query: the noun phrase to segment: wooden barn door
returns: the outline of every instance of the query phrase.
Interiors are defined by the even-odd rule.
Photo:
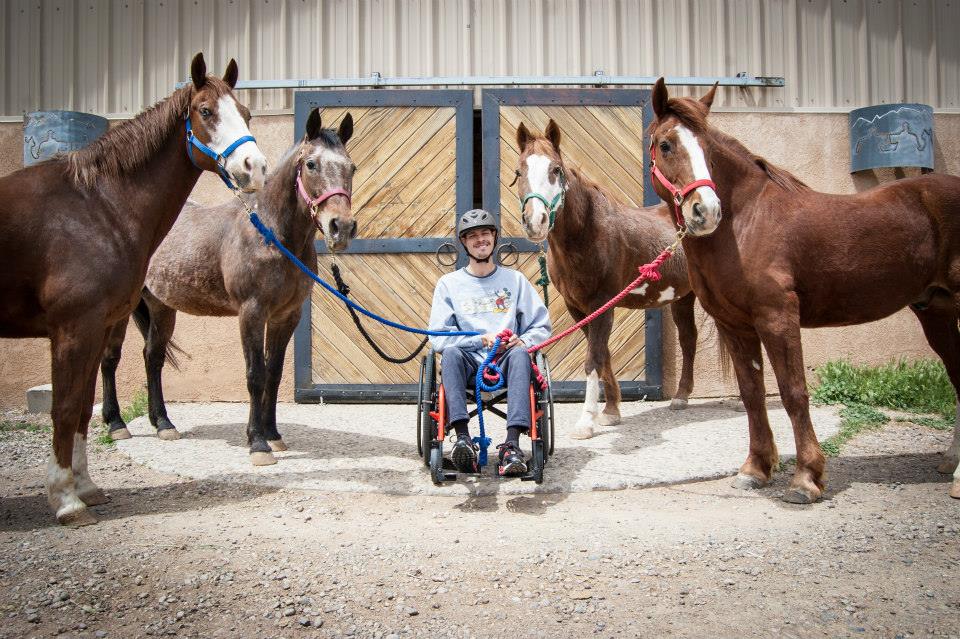
[[[436,280],[451,268],[440,266],[435,255],[442,245],[451,241],[457,212],[473,208],[473,95],[471,91],[356,90],[297,93],[295,138],[302,136],[307,116],[313,108],[320,107],[323,126],[335,128],[348,111],[354,119],[354,133],[346,147],[357,168],[353,185],[353,208],[358,224],[357,237],[346,252],[336,257],[353,299],[373,312],[403,324],[426,328]],[[295,335],[295,397],[298,402],[327,401],[415,401],[419,374],[419,357],[402,366],[383,361],[363,340],[343,304],[316,284]],[[423,337],[395,330],[364,317],[364,326],[387,354],[407,354],[419,344]],[[318,240],[318,275],[332,283],[331,259],[322,241]]]
[[[622,200],[636,207],[660,202],[649,183],[647,145],[644,140],[644,131],[650,120],[649,90],[575,89],[491,89],[482,91],[483,208],[499,213],[504,237],[520,251],[515,268],[523,271],[532,282],[539,278],[536,248],[525,237],[521,225],[516,186],[510,187],[518,162],[519,153],[516,147],[516,130],[521,122],[542,134],[551,118],[559,125],[562,135],[561,147],[566,164],[578,167],[588,176],[608,188]],[[610,341],[614,371],[620,381],[624,399],[662,398],[661,332],[662,320],[660,310],[615,309],[615,325]],[[546,349],[551,365],[555,396],[565,399],[581,399],[584,393],[586,339],[578,332]],[[574,323],[558,291],[551,284],[549,288],[550,312],[555,334]]]

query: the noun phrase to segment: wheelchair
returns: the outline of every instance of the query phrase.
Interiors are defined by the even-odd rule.
[[[419,383],[419,398],[417,420],[417,440],[418,450],[425,466],[429,467],[431,479],[435,485],[441,486],[446,481],[455,480],[459,474],[450,460],[443,457],[443,445],[447,435],[447,411],[444,386],[438,382],[437,353],[432,349],[421,360]],[[533,481],[538,484],[542,484],[544,468],[554,451],[554,414],[549,365],[545,356],[537,350],[534,361],[546,383],[543,389],[532,371],[529,389],[531,397],[531,427],[528,433],[531,440],[531,454],[528,460],[528,472],[518,477],[523,481]],[[504,388],[490,393],[481,393],[485,411],[496,415],[505,420],[507,414],[497,405],[506,401],[508,391]],[[467,404],[475,406],[469,412],[470,419],[477,414],[475,390],[467,389]]]

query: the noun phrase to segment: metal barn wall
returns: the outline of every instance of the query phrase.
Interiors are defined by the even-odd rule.
[[[133,114],[169,93],[175,82],[186,79],[191,56],[200,49],[219,71],[231,56],[239,61],[242,79],[359,77],[378,72],[384,76],[539,75],[588,75],[599,69],[610,75],[668,75],[731,76],[737,74],[785,76],[785,89],[723,89],[718,107],[844,110],[876,103],[914,101],[928,104],[939,110],[960,109],[960,0],[186,0],[2,0],[0,10],[0,117],[42,109],[70,109],[110,115]],[[271,90],[244,97],[256,111],[292,111],[292,92]]]

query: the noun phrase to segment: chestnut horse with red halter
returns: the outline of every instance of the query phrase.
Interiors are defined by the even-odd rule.
[[[709,126],[707,119],[716,86],[700,99],[670,98],[661,78],[651,97],[656,119],[649,127],[656,192],[673,206],[689,233],[683,241],[693,290],[711,316],[732,357],[750,429],[750,451],[734,483],[743,489],[768,483],[779,458],[765,410],[761,344],[773,366],[783,404],[792,421],[797,451],[797,468],[783,499],[797,504],[818,501],[825,489],[825,460],[811,422],[801,343],[801,327],[843,326],[879,320],[909,305],[918,318],[931,348],[941,357],[955,389],[960,389],[960,335],[958,317],[960,291],[960,177],[932,174],[888,183],[854,195],[834,195],[815,192],[794,176],[750,152],[738,141]],[[940,471],[955,472],[951,496],[960,497],[959,469],[960,419]],[[683,187],[702,180],[692,190]]]
[[[260,189],[264,181],[267,163],[248,130],[249,111],[231,93],[238,75],[236,62],[230,61],[223,79],[208,76],[202,55],[198,54],[191,64],[192,82],[129,121],[118,125],[88,147],[0,178],[0,338],[49,337],[51,344],[53,396],[53,454],[49,462],[47,482],[48,500],[61,524],[82,525],[97,521],[86,506],[104,503],[107,498],[88,476],[85,446],[95,392],[97,369],[110,328],[126,319],[139,299],[150,256],[170,229],[202,170],[214,172],[248,192]]]
[[[267,245],[250,221],[245,205],[235,200],[216,207],[200,207],[189,202],[151,260],[140,305],[133,314],[143,336],[148,388],[149,418],[163,440],[179,439],[179,434],[167,415],[162,392],[161,372],[170,347],[177,311],[203,316],[238,316],[250,403],[247,432],[251,463],[258,466],[277,463],[271,450],[287,450],[276,425],[276,404],[286,350],[313,284],[273,246]],[[322,128],[319,111],[314,109],[307,119],[305,135],[282,158],[251,205],[261,219],[304,264],[316,265],[315,232],[321,231],[331,252],[345,249],[357,231],[351,208],[352,177],[356,169],[344,146],[353,133],[352,115],[346,114],[337,131]],[[103,419],[114,439],[130,438],[119,411],[114,380],[125,332],[125,323],[112,333],[102,365],[104,393]]]
[[[522,122],[517,131],[517,142],[520,153],[516,176],[524,229],[529,239],[536,242],[549,241],[547,257],[549,275],[574,320],[579,321],[599,308],[638,276],[638,267],[651,261],[676,239],[670,210],[665,206],[634,208],[625,205],[578,170],[566,167],[560,151],[561,132],[552,118],[547,125],[545,137],[532,134]],[[670,407],[675,409],[684,408],[693,387],[693,366],[697,337],[694,313],[695,298],[691,291],[682,249],[661,267],[661,280],[643,283],[617,305],[624,308],[643,309],[671,305],[682,352],[682,369],[678,390]],[[592,438],[595,426],[613,425],[620,422],[620,387],[612,367],[608,341],[614,324],[614,314],[610,310],[582,328],[588,341],[585,368],[587,384],[583,411],[571,436],[577,439]],[[599,381],[603,378],[606,402],[602,414],[598,409]]]

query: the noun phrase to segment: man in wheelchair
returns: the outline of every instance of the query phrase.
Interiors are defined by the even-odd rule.
[[[505,377],[507,392],[507,433],[505,442],[498,446],[501,475],[521,475],[527,472],[527,465],[519,446],[519,435],[530,430],[531,410],[529,388],[531,376],[531,360],[526,347],[549,338],[551,326],[547,309],[526,277],[516,270],[496,265],[492,259],[499,235],[498,221],[490,212],[473,208],[458,219],[457,234],[469,258],[468,266],[440,277],[434,293],[429,328],[433,331],[479,331],[479,336],[431,337],[433,349],[441,353],[441,371],[450,425],[458,437],[451,453],[451,459],[460,472],[477,472],[477,452],[469,433],[469,416],[466,404],[466,388],[471,388],[478,368],[501,330],[510,329],[514,335],[507,343],[501,343],[497,361]]]

